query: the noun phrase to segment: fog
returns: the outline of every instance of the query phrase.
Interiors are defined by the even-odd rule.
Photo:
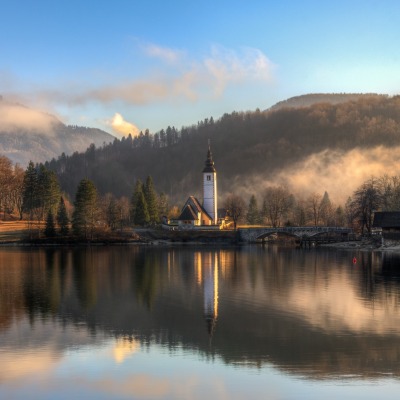
[[[59,122],[55,117],[37,110],[25,107],[21,105],[9,103],[0,100],[0,132],[16,133],[25,133],[31,131],[38,131],[44,134],[52,134],[54,124]]]
[[[400,171],[400,147],[387,148],[382,146],[369,149],[363,149],[357,148],[346,152],[326,150],[312,155],[297,163],[292,164],[284,169],[275,172],[274,176],[266,178],[268,174],[255,176],[249,179],[244,186],[239,184],[244,179],[237,179],[234,187],[239,188],[250,196],[252,194],[262,195],[268,186],[282,185],[287,187],[297,197],[304,198],[315,192],[322,195],[327,190],[331,199],[338,203],[344,203],[362,183],[372,176],[378,177],[386,174],[390,176],[398,175]]]

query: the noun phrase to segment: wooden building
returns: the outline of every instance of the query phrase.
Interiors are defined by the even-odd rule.
[[[400,240],[400,211],[386,211],[384,212],[375,212],[373,224],[373,228],[382,228],[382,236],[384,239],[395,240]]]

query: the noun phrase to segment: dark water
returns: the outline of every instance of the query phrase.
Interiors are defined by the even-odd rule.
[[[316,249],[305,250],[271,247],[250,246],[238,248],[156,248],[122,247],[67,249],[30,249],[0,248],[0,399],[7,399],[206,399],[336,399],[341,397],[356,399],[397,398],[400,391],[400,256],[393,254],[340,252]],[[352,263],[353,256],[357,256],[357,264]]]

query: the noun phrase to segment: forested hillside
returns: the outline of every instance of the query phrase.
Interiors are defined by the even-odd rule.
[[[46,164],[58,174],[62,188],[73,196],[80,179],[86,177],[93,180],[100,193],[110,192],[118,196],[130,196],[136,179],[144,180],[147,175],[151,175],[158,190],[166,193],[172,201],[183,201],[188,194],[201,195],[201,173],[206,156],[208,139],[211,139],[211,145],[217,171],[220,198],[229,192],[238,191],[247,197],[252,193],[258,193],[264,188],[255,183],[254,177],[259,177],[266,182],[271,182],[284,171],[322,152],[343,154],[350,151],[366,151],[379,147],[392,148],[400,144],[400,97],[374,96],[363,96],[357,100],[334,104],[323,103],[301,108],[284,108],[273,111],[235,112],[223,115],[219,120],[207,119],[194,126],[177,129],[169,127],[153,135],[147,132],[135,138],[129,137],[98,148],[92,146],[84,153],[61,157]],[[335,178],[351,180],[351,176],[342,176],[340,169],[344,166],[338,165],[338,174]],[[335,157],[327,158],[326,163],[341,163]],[[316,187],[307,190],[322,192],[330,188]],[[371,161],[385,163],[385,159]],[[396,175],[399,171],[387,171]],[[324,174],[324,169],[317,173]]]
[[[291,97],[291,98],[281,101],[272,106],[268,111],[275,111],[282,108],[293,108],[308,107],[315,104],[322,103],[336,104],[343,103],[351,101],[356,101],[362,98],[367,98],[376,97],[377,99],[381,97],[387,97],[387,95],[377,94],[372,93],[368,94],[354,93],[316,93],[312,94],[309,94]]]

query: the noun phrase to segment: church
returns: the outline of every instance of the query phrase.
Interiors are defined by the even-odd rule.
[[[202,172],[203,178],[203,200],[202,204],[195,196],[190,196],[185,203],[177,220],[176,220],[178,229],[220,229],[221,225],[218,220],[217,193],[217,174],[212,157],[211,149],[209,143],[205,166]]]

